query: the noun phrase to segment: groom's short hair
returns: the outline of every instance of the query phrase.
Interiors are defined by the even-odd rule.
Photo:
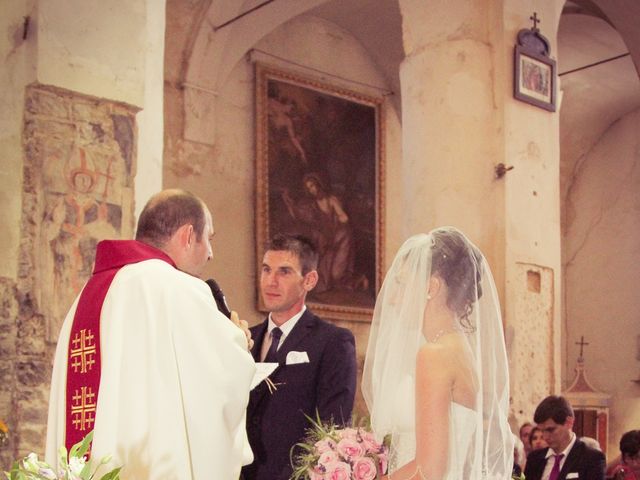
[[[574,412],[569,402],[564,397],[552,395],[545,398],[538,406],[534,414],[534,420],[536,424],[540,424],[551,418],[556,424],[564,424],[568,417],[574,417]]]
[[[317,269],[319,255],[315,244],[308,238],[302,235],[276,234],[269,242],[266,247],[266,251],[287,251],[293,253],[299,258],[303,276],[311,271]]]

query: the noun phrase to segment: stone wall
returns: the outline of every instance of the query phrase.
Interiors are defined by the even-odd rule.
[[[123,104],[99,99],[52,87],[33,85],[26,90],[23,141],[24,148],[21,235],[17,281],[0,278],[0,367],[0,409],[10,429],[11,443],[0,452],[0,469],[8,467],[10,459],[33,451],[41,454],[44,450],[52,358],[58,333],[67,310],[91,273],[97,241],[107,238],[130,238],[133,233],[133,177],[135,173],[136,135],[135,109]]]

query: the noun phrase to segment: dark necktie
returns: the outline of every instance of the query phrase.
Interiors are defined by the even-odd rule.
[[[560,470],[560,464],[564,455],[565,454],[560,454],[558,455],[554,455],[555,457],[554,465],[553,465],[549,478],[549,480],[557,480],[559,476]]]
[[[273,362],[271,363],[277,362],[276,354],[281,336],[283,332],[276,326],[271,332],[271,344],[267,353],[265,357],[264,362]]]

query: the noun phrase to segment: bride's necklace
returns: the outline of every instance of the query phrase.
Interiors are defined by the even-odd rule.
[[[439,339],[446,334],[455,333],[459,332],[462,330],[455,328],[451,328],[449,329],[443,329],[439,330],[431,340],[427,339],[428,344],[429,343],[434,343],[438,342]]]

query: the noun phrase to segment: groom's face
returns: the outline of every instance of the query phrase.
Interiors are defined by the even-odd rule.
[[[262,266],[260,284],[264,306],[272,313],[272,318],[279,326],[301,310],[307,293],[313,288],[317,280],[317,274],[315,270],[303,275],[300,259],[295,253],[288,251],[278,251],[270,250],[265,253]]]
[[[563,424],[558,424],[552,419],[547,420],[538,425],[542,431],[544,440],[555,453],[561,453],[569,444],[571,440],[571,434],[574,418],[569,416]]]

